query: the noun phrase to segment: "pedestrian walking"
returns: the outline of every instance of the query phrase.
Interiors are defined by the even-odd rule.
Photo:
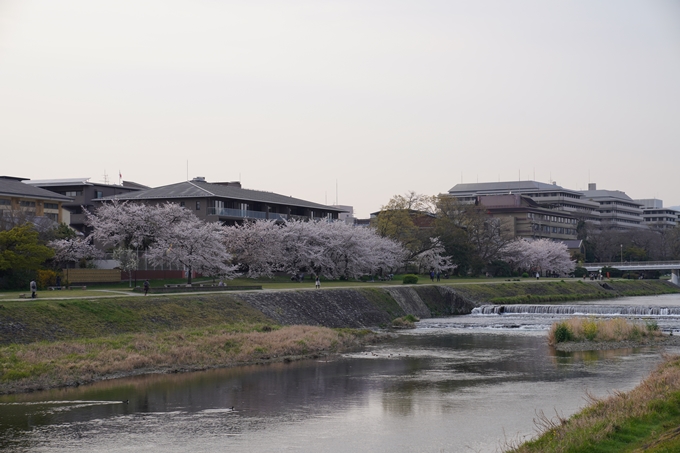
[[[436,274],[436,281],[439,282],[440,282],[440,278],[441,274],[439,271]]]
[[[316,289],[320,289],[320,281],[319,277],[316,277],[315,284]]]
[[[144,285],[143,283],[144,295],[146,296],[149,290],[150,285],[148,280],[149,279],[145,280]]]
[[[36,298],[37,292],[37,285],[34,279],[30,282],[30,286],[31,296],[32,298]]]
[[[431,270],[430,275],[431,281],[434,282],[435,275],[434,270]]]

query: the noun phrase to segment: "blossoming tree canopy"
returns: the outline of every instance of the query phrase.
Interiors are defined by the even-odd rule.
[[[518,239],[505,246],[504,251],[505,258],[519,268],[534,271],[549,271],[561,274],[568,274],[574,271],[576,265],[572,260],[565,244],[547,239],[530,240],[522,239]]]

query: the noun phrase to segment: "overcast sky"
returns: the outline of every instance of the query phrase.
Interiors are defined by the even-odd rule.
[[[624,190],[632,198],[661,198],[666,206],[680,205],[680,2],[676,0],[613,1],[398,1],[184,1],[0,0],[0,174],[36,179],[88,177],[117,184],[119,169],[124,179],[155,187],[182,181],[188,177],[203,176],[209,181],[241,180],[244,187],[275,192],[322,203],[354,205],[357,216],[364,217],[387,203],[391,196],[412,190],[434,196],[459,183],[533,179],[582,190],[595,181],[600,189]]]

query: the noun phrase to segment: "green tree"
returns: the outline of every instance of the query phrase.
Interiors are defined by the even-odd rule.
[[[484,269],[493,262],[498,261],[501,249],[513,238],[506,233],[502,219],[490,217],[484,208],[473,204],[465,204],[452,197],[443,195],[437,199],[437,217],[434,234],[439,237],[447,252],[458,266],[457,271],[461,276],[470,273],[477,275]]]
[[[0,271],[11,270],[36,270],[41,268],[45,261],[53,256],[53,250],[39,242],[38,233],[30,224],[24,224],[13,228],[7,231],[0,231]]]
[[[381,236],[390,238],[399,242],[408,250],[410,259],[430,249],[433,245],[430,239],[434,233],[435,203],[435,198],[410,191],[404,195],[397,195],[391,198],[387,205],[383,206],[373,224],[377,233]]]

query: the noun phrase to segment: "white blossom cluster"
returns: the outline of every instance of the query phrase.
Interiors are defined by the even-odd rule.
[[[128,203],[112,203],[101,206],[95,215],[88,213],[88,223],[94,229],[90,238],[103,247],[111,249],[127,270],[136,268],[136,259],[126,259],[142,251],[153,265],[162,263],[179,265],[188,270],[223,278],[233,278],[240,268],[248,277],[272,276],[277,272],[286,272],[296,276],[305,273],[332,279],[343,277],[352,278],[379,273],[391,273],[401,266],[406,256],[405,250],[397,241],[378,236],[373,229],[359,228],[340,222],[306,222],[293,220],[282,223],[271,221],[247,222],[241,225],[228,227],[215,223],[202,222],[191,211],[172,203],[152,206]],[[93,255],[91,243],[87,248],[83,240],[67,240],[53,243],[58,259],[70,261]]]
[[[503,250],[503,254],[506,260],[512,264],[517,268],[534,272],[551,272],[564,275],[573,272],[575,268],[575,263],[571,259],[566,245],[561,242],[557,242],[547,239],[530,240],[522,239],[518,239],[506,245]]]

